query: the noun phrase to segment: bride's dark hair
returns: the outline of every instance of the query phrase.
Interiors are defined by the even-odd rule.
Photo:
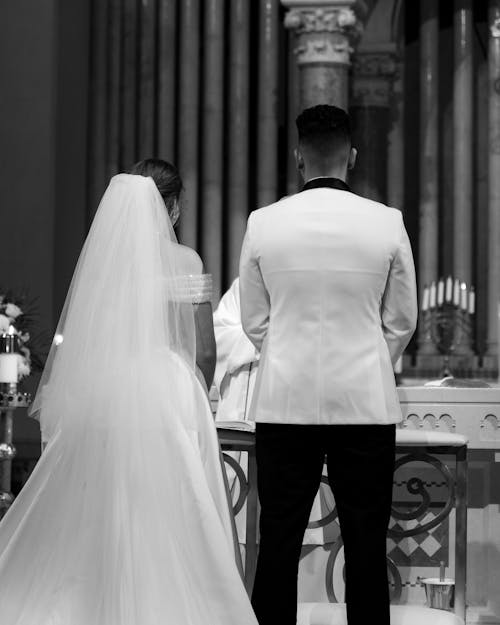
[[[131,174],[140,175],[147,177],[151,177],[155,183],[163,199],[170,216],[174,210],[176,201],[178,201],[183,187],[182,180],[176,167],[170,163],[161,159],[155,158],[149,158],[140,161],[134,164],[127,173]]]

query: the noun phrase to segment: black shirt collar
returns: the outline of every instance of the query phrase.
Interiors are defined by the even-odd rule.
[[[351,192],[351,190],[348,184],[342,180],[334,177],[317,177],[309,180],[303,185],[302,191],[318,188],[331,188]]]

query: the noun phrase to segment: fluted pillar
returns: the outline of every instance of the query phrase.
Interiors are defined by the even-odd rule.
[[[149,158],[155,155],[156,139],[155,125],[156,97],[155,87],[156,79],[156,0],[142,0],[140,12],[140,46],[138,108],[138,139],[139,159]]]
[[[108,21],[108,6],[106,2],[98,2],[94,0],[92,7],[91,38],[91,68],[90,91],[92,95],[89,107],[89,184],[88,223],[90,224],[94,216],[100,199],[105,189],[108,178],[106,168],[107,155],[106,144],[107,110],[107,92],[106,87],[108,79],[107,47],[108,43],[107,25]]]
[[[257,175],[257,202],[259,207],[277,201],[278,143],[278,126],[277,119],[279,64],[279,36],[280,32],[279,15],[279,3],[275,0],[260,0],[259,13],[259,79],[257,132],[258,136]]]
[[[387,141],[387,201],[388,205],[400,209],[404,214],[405,202],[405,183],[404,179],[405,175],[404,114],[404,61],[399,54],[396,58],[396,64],[394,77],[392,85],[392,95],[389,110],[389,125]]]
[[[419,256],[419,292],[423,294],[423,288],[438,278],[438,249],[439,241],[438,236],[439,164],[438,141],[438,96],[439,92],[438,79],[438,4],[433,0],[421,0],[420,50],[420,217]],[[429,337],[425,335],[422,324],[419,329],[419,354],[435,354],[436,350]]]
[[[108,11],[108,50],[109,74],[107,84],[107,130],[106,169],[108,178],[118,173],[121,165],[120,156],[121,139],[120,134],[120,78],[122,59],[121,53],[122,7],[120,0],[110,0]]]
[[[353,142],[358,150],[358,156],[356,166],[352,172],[349,179],[354,191],[363,196],[376,201],[387,203],[387,140],[389,129],[389,111],[392,95],[392,85],[396,69],[395,58],[395,45],[388,44],[384,47],[378,47],[372,50],[359,50],[355,55],[353,61],[353,76],[351,110],[353,122]]]
[[[248,214],[248,183],[249,137],[249,82],[250,60],[250,5],[248,0],[231,0],[230,7],[229,89],[228,150],[228,184],[229,282],[238,276],[241,245],[245,233]]]
[[[454,145],[453,156],[454,178],[453,196],[454,220],[454,275],[468,284],[472,282],[472,207],[473,185],[473,80],[473,27],[472,0],[455,0],[454,25],[454,65],[453,129]]]
[[[473,279],[472,247],[473,245],[473,222],[472,215],[474,162],[473,155],[473,117],[474,107],[473,60],[473,23],[472,0],[455,0],[454,11],[454,56],[453,139],[454,143],[453,158],[454,177],[453,182],[453,270],[456,277],[471,286]],[[472,356],[471,337],[467,336],[457,350],[460,355]]]
[[[222,238],[223,130],[224,60],[224,0],[204,0],[204,53],[203,57],[204,85],[202,111],[203,115],[202,170],[201,198],[203,215],[201,236],[202,240],[202,255],[207,271],[213,275],[214,297],[220,297],[222,274]]]
[[[158,142],[157,153],[159,157],[171,161],[175,161],[175,133],[176,121],[175,117],[176,101],[176,67],[177,63],[176,44],[177,0],[159,0],[158,17],[158,28],[159,32],[158,43]]]
[[[123,56],[123,68],[120,98],[122,106],[122,113],[120,117],[120,129],[122,152],[122,161],[124,168],[129,168],[137,159],[137,137],[136,126],[137,104],[137,53],[138,9],[136,0],[123,0],[123,29],[121,37]]]
[[[199,35],[200,21],[200,0],[183,0],[180,4],[179,63],[179,74],[182,78],[179,83],[178,156],[178,166],[185,186],[183,207],[179,227],[179,232],[181,243],[197,249],[198,213],[198,191],[199,105],[199,53],[200,39]]]
[[[500,152],[500,0],[490,0],[489,11],[489,35],[488,56],[489,78],[489,168],[488,209],[489,222],[488,287],[488,338],[487,343],[489,356],[496,356],[498,352],[498,329],[499,323],[498,310],[500,291]]]
[[[348,86],[348,74],[353,43],[359,36],[361,25],[353,9],[356,0],[282,0],[283,5],[289,9],[285,18],[285,26],[295,32],[296,36],[295,52],[299,68],[300,94],[301,109],[323,103],[335,105],[347,110],[349,93]]]
[[[295,120],[300,111],[299,76],[299,72],[295,57],[293,50],[293,45],[289,45],[288,56],[287,104],[288,110],[287,139],[288,143],[287,158],[287,195],[291,195],[297,192],[300,187],[301,179],[296,164],[294,149],[297,145],[298,138]],[[289,33],[290,40],[293,35]]]

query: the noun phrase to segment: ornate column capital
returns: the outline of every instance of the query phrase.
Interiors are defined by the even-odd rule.
[[[353,58],[352,106],[373,106],[386,107],[390,106],[394,82],[397,78],[398,70],[398,57],[395,50],[365,50],[359,49]]]
[[[355,0],[316,0],[308,2],[307,0],[282,0],[282,4],[289,9],[285,17],[285,28],[295,32],[297,39],[297,44],[294,50],[299,65],[319,63],[325,65],[332,65],[336,64],[349,65],[354,43],[358,40],[362,31],[362,24],[354,10]]]

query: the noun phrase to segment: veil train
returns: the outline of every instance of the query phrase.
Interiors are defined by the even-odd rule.
[[[257,625],[234,560],[231,523],[220,465],[218,441],[207,397],[195,374],[195,336],[189,277],[182,275],[175,235],[160,194],[151,178],[124,174],[113,177],[103,197],[78,262],[32,411],[40,420],[43,438],[48,444],[28,482],[0,524],[0,615],[7,625]]]

